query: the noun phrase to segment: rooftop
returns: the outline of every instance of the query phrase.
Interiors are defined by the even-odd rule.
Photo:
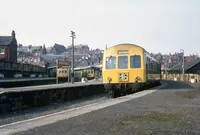
[[[200,58],[197,58],[197,59],[187,62],[184,63],[184,70],[186,71],[194,66],[199,63],[200,63]],[[169,70],[174,71],[181,71],[182,69],[182,63],[183,62],[179,63]]]
[[[9,45],[11,42],[13,37],[11,36],[0,36],[0,45]]]

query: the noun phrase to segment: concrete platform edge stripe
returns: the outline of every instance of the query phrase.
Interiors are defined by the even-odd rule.
[[[80,107],[75,108],[63,111],[52,114],[47,115],[38,117],[31,119],[26,120],[17,122],[4,125],[0,126],[0,133],[5,133],[9,134],[10,133],[14,133],[30,129],[38,126],[42,126],[44,125],[53,123],[58,121],[61,120],[67,119],[87,113],[104,108],[110,106],[124,102],[140,97],[144,96],[153,92],[158,91],[156,90],[145,90],[147,91],[142,91],[137,93],[122,97],[115,99],[108,100],[100,102],[87,105]],[[51,117],[51,119],[53,115],[54,116],[54,120],[50,122],[41,124],[40,125],[34,124],[29,123],[30,125],[31,126],[27,127],[26,126],[28,123],[29,122],[37,123],[37,120],[42,119],[48,119],[48,117]],[[66,115],[62,116],[62,115],[66,113],[73,113],[71,116]],[[77,111],[79,112],[74,113],[73,112],[73,111]],[[83,109],[84,110],[80,111],[77,110]],[[90,109],[89,107],[93,107],[92,106],[94,107]],[[60,119],[59,117],[60,114]],[[5,130],[6,127],[6,132]],[[2,131],[3,130],[5,131]]]

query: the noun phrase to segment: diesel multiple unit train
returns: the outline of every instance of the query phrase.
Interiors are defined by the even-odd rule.
[[[161,68],[161,64],[153,57],[143,48],[137,45],[131,44],[118,44],[120,45],[116,45],[109,48],[104,51],[103,61],[102,76],[105,89],[109,91],[110,96],[114,98],[115,97],[119,95],[128,93],[129,92],[135,91],[140,88],[147,84],[156,83],[160,81]]]
[[[86,72],[85,77],[86,78],[89,80],[93,79],[98,76],[100,76],[101,69],[95,66],[88,66],[84,67],[78,67],[74,68],[74,77],[75,81],[81,81],[81,79],[83,76],[83,72]],[[68,81],[69,75],[71,78],[71,72],[70,72],[68,67],[64,66],[62,66],[57,68],[57,72],[55,67],[51,68],[50,66],[49,71],[49,77],[56,77],[56,73],[58,78],[58,79],[60,82],[64,82]]]

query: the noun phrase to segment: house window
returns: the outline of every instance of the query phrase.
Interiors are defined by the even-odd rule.
[[[5,54],[5,49],[6,48],[2,47],[0,49],[0,54]]]

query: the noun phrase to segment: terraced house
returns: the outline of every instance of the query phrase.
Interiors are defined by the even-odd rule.
[[[0,61],[16,62],[17,62],[17,41],[15,37],[15,31],[12,31],[12,32],[11,36],[0,36]]]

